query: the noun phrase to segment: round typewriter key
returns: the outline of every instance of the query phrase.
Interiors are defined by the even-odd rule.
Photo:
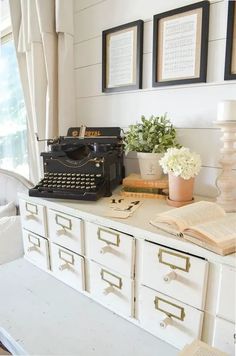
[[[99,174],[96,174],[96,177],[101,177],[103,175]]]
[[[85,175],[86,174],[81,174],[81,177],[84,177]]]
[[[90,187],[86,187],[86,190],[90,190]]]
[[[75,188],[75,185],[71,185],[71,188]]]
[[[85,186],[81,186],[81,189],[85,189]]]

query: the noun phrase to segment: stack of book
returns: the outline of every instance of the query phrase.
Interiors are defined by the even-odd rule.
[[[130,174],[130,175],[123,179],[123,189],[121,193],[124,196],[130,197],[145,198],[165,199],[168,195],[168,179],[166,178],[161,179],[157,180],[146,180],[142,179],[140,175],[136,174]]]

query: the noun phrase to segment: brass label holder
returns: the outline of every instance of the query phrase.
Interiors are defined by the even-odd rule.
[[[190,269],[191,265],[190,262],[190,258],[187,256],[183,256],[183,255],[160,248],[158,254],[159,263],[161,263],[165,265],[167,265],[172,269],[178,269],[184,271],[188,273]],[[185,266],[184,267],[173,264],[167,261],[165,261],[165,254],[168,255],[170,255],[179,258],[183,261],[184,261]]]
[[[176,304],[170,302],[162,298],[156,296],[154,302],[155,306],[155,310],[156,309],[164,313],[170,318],[175,318],[181,321],[184,321],[185,316],[185,312],[183,307],[181,307]],[[173,313],[167,310],[163,309],[160,305],[160,303],[165,303],[173,307],[178,309],[179,311],[179,315]]]
[[[112,245],[118,247],[119,247],[120,241],[120,237],[119,233],[104,229],[99,227],[97,231],[97,236],[99,240],[104,242],[108,244],[108,245]],[[109,234],[115,237],[115,241],[114,242],[107,239],[103,237],[102,236],[102,232],[108,233]]]
[[[38,215],[38,209],[37,205],[32,204],[28,202],[27,203],[26,201],[25,206],[26,211],[33,215]]]
[[[104,269],[101,269],[100,275],[101,273],[101,279],[109,284],[110,286],[115,287],[119,289],[122,289],[122,279],[114,274]],[[117,281],[117,283],[113,282],[115,281],[112,282],[108,279],[106,278],[106,274],[111,276],[114,280],[114,277]]]
[[[71,232],[72,228],[72,223],[71,219],[67,218],[65,218],[65,217],[58,214],[56,214],[55,217],[56,224],[60,226],[63,230],[70,230]],[[59,220],[61,219],[62,221]]]

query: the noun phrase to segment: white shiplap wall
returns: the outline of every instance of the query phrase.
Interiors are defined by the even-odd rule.
[[[216,178],[220,172],[220,167],[218,163],[220,152],[220,131],[214,127],[213,121],[216,119],[217,103],[222,100],[231,99],[236,99],[236,81],[224,81],[224,64],[226,37],[227,11],[228,4],[226,0],[210,1],[210,20],[208,54],[207,83],[203,83],[191,85],[171,86],[159,88],[152,88],[152,37],[153,15],[195,2],[190,0],[75,0],[75,43],[74,47],[77,113],[77,122],[78,126],[82,124],[89,126],[120,126],[124,128],[138,120],[142,114],[146,116],[167,112],[173,123],[177,128],[180,143],[199,153],[202,157],[203,165],[201,172],[196,179],[195,193],[210,196],[216,196],[217,192],[215,185]],[[133,21],[139,19],[144,20],[143,83],[143,89],[134,91],[105,94],[101,91],[102,68],[101,64],[102,52],[102,31],[109,28]],[[137,170],[137,161],[135,155],[131,154],[126,161],[127,173]]]

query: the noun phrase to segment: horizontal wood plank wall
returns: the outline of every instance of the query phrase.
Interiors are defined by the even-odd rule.
[[[177,129],[178,136],[180,143],[199,153],[202,159],[202,170],[196,180],[195,193],[203,195],[215,197],[217,193],[215,182],[221,171],[219,162],[221,141],[221,131],[214,126],[217,113],[217,103],[222,100],[236,99],[236,81],[224,81],[224,69],[228,0],[210,0],[210,20],[208,54],[207,83],[201,83],[189,85],[171,86],[159,88],[152,88],[152,43],[153,15],[178,7],[197,2],[192,0],[100,0],[75,0],[75,32],[74,55],[75,70],[77,122],[78,126],[82,124],[89,126],[120,126],[125,129],[131,124],[139,120],[141,115],[149,116],[153,114],[161,114],[166,112]],[[101,92],[102,31],[109,28],[133,21],[143,19],[144,23],[143,78],[143,90],[105,94]],[[136,154],[129,154],[126,160],[127,173],[138,170]]]

